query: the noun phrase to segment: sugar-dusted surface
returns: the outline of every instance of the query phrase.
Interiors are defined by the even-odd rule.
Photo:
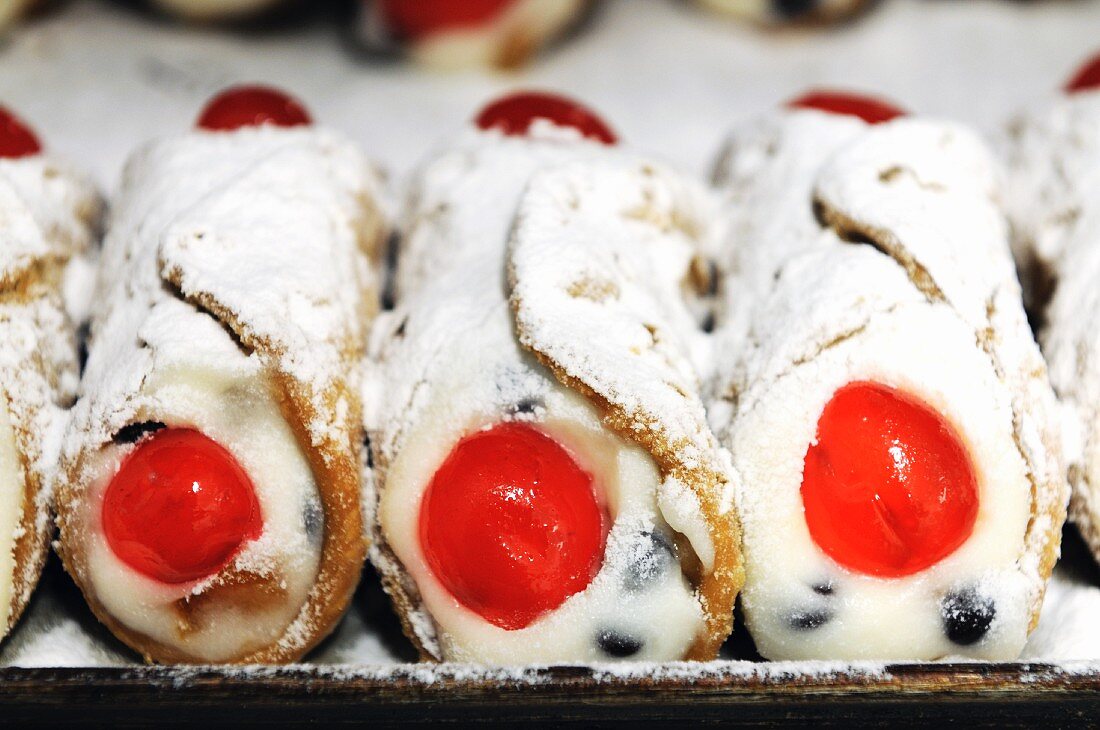
[[[0,97],[35,125],[50,147],[91,168],[102,184],[113,184],[125,156],[140,142],[187,126],[207,96],[225,84],[247,80],[272,82],[298,90],[320,121],[349,133],[390,170],[408,171],[443,130],[456,127],[490,96],[518,85],[560,89],[593,103],[631,145],[660,152],[701,172],[707,167],[732,121],[813,86],[830,85],[878,90],[907,107],[932,115],[955,116],[984,130],[995,130],[1011,112],[1059,84],[1097,44],[1095,29],[1100,23],[1100,1],[1044,2],[890,0],[858,22],[831,33],[764,33],[693,10],[689,3],[660,0],[610,0],[578,37],[522,75],[430,75],[397,65],[356,61],[331,29],[316,24],[298,33],[274,31],[241,39],[227,31],[190,31],[148,20],[105,0],[83,0],[18,30],[0,50]]]
[[[155,23],[102,1],[84,0],[17,31],[0,49],[0,98],[28,117],[51,148],[91,168],[100,182],[111,185],[128,153],[140,142],[187,126],[208,94],[227,83],[251,79],[277,82],[301,92],[319,119],[350,134],[396,174],[405,174],[444,129],[456,127],[488,96],[516,85],[561,88],[595,104],[631,143],[704,171],[730,124],[810,85],[831,84],[880,90],[912,109],[955,117],[986,130],[996,129],[1011,112],[1057,85],[1096,44],[1100,2],[892,1],[854,25],[829,34],[763,34],[693,12],[687,3],[613,0],[575,42],[522,76],[433,76],[390,65],[355,62],[327,29],[313,27],[297,34],[275,32],[250,36],[244,43],[230,33],[190,31]],[[100,649],[116,661],[137,659],[91,630],[95,625],[79,601],[50,602],[69,579],[48,582],[0,654],[1,663],[107,664]],[[1097,647],[1087,656],[1100,658],[1100,628],[1087,604],[1100,601],[1098,577],[1066,579],[1066,566],[1058,568],[1042,620],[1024,656],[1059,660],[1071,647]],[[384,598],[365,584],[350,615],[334,637],[313,654],[311,661],[389,664],[408,659],[410,650],[395,628],[372,620]],[[1069,674],[1096,670],[1089,661],[1065,665]],[[1088,564],[1085,554],[1068,555],[1066,565]],[[824,665],[774,665],[800,669]]]
[[[78,323],[66,315],[82,309],[80,302],[88,297],[67,273],[87,263],[102,207],[98,193],[83,175],[45,154],[15,159],[0,159],[0,241],[4,242],[0,274],[0,510],[0,626],[6,631],[27,604],[42,569],[51,532],[50,508],[61,439],[67,411],[76,393],[78,369],[75,332]]]
[[[377,258],[382,227],[375,210],[379,180],[364,156],[346,138],[324,129],[262,127],[225,132],[198,130],[142,145],[128,162],[105,237],[86,368],[65,439],[57,501],[61,553],[97,614],[120,636],[152,658],[220,661],[268,649],[296,659],[335,624],[358,576],[363,549],[358,477],[359,357],[378,296],[369,256]],[[227,567],[200,581],[177,584],[156,582],[125,564],[108,544],[100,514],[119,463],[134,448],[114,437],[129,424],[150,422],[197,429],[224,446],[247,471],[265,521],[261,537],[245,544]],[[241,586],[275,586],[264,601],[240,599]],[[212,618],[180,620],[181,604]]]

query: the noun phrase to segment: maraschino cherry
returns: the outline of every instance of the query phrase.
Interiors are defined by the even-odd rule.
[[[888,578],[906,576],[932,566],[955,551],[971,534],[978,511],[978,483],[966,447],[952,426],[941,415],[915,397],[883,385],[869,382],[853,382],[836,391],[818,420],[816,439],[805,455],[801,493],[809,532],[817,545],[838,564],[859,573]]]
[[[308,112],[300,102],[286,93],[274,88],[256,85],[231,87],[219,93],[209,101],[196,122],[197,127],[212,131],[232,131],[245,127],[267,125],[286,127],[309,125],[313,122]]]
[[[1064,88],[1067,93],[1076,93],[1093,90],[1100,88],[1100,54],[1098,54],[1081,66]]]
[[[226,449],[197,430],[170,427],[144,438],[126,458],[107,488],[102,507],[102,525],[109,546],[122,561],[141,574],[168,584],[186,583],[213,575],[229,562],[245,543],[260,537],[263,525],[261,511],[249,476]]]
[[[33,131],[21,120],[14,114],[0,105],[0,158],[13,159],[35,155],[40,153],[42,148],[39,141]]]
[[[435,474],[423,497],[419,518],[419,533],[423,552],[434,575],[461,604],[500,628],[511,630],[524,628],[546,613],[589,585],[602,563],[607,519],[594,491],[592,475],[583,470],[560,444],[531,425],[507,422],[462,438]]]
[[[517,92],[502,97],[483,108],[474,121],[483,130],[495,129],[512,136],[525,135],[535,120],[545,119],[559,126],[572,127],[585,137],[610,145],[616,144],[617,137],[608,125],[593,111],[579,103],[564,96],[541,92]]]
[[[904,111],[889,103],[875,98],[846,92],[816,90],[807,93],[788,102],[786,107],[796,109],[811,109],[839,115],[855,116],[870,124],[883,123],[905,115]]]
[[[383,20],[395,37],[416,40],[444,31],[475,28],[499,16],[517,0],[381,0],[379,7]]]

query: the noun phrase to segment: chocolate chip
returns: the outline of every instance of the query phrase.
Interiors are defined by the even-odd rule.
[[[954,643],[964,646],[976,643],[988,632],[996,613],[993,600],[978,593],[976,589],[970,587],[947,594],[941,602],[941,613],[945,634]]]
[[[363,446],[365,454],[366,464],[368,468],[374,468],[374,457],[370,436],[365,434],[363,438]]]
[[[397,264],[399,244],[398,234],[394,231],[385,242],[383,271],[386,272],[380,294],[380,306],[386,312],[394,309],[396,302],[396,286],[394,273]]]
[[[602,630],[597,637],[597,643],[600,649],[609,656],[617,658],[626,658],[639,652],[643,646],[643,642],[638,638],[611,630]]]
[[[114,435],[112,440],[117,444],[132,444],[137,442],[147,435],[166,428],[166,424],[161,422],[149,421],[130,424],[123,427]]]
[[[323,510],[316,498],[309,498],[303,509],[303,523],[306,534],[312,544],[320,544],[323,538],[324,520],[324,515]]]
[[[88,340],[90,336],[90,326],[88,322],[84,322],[79,327],[77,331],[76,337],[78,345],[78,362],[79,372],[83,373],[88,359]]]
[[[833,594],[835,589],[832,581],[826,581],[813,584],[811,588],[815,594],[826,596],[829,596]]]
[[[636,555],[626,569],[623,580],[625,589],[632,592],[643,590],[654,582],[677,562],[677,550],[671,539],[661,531],[642,532],[642,537],[645,541],[644,549],[638,550]]]
[[[787,620],[790,628],[796,630],[812,630],[818,628],[828,622],[832,617],[832,612],[827,609],[813,609],[804,611],[798,611],[789,615]]]
[[[536,410],[546,407],[542,400],[536,397],[529,398],[525,398],[518,402],[512,409],[515,414],[533,414]]]
[[[814,9],[817,4],[817,0],[773,0],[773,6],[776,12],[781,16],[791,18],[800,16],[808,13]]]

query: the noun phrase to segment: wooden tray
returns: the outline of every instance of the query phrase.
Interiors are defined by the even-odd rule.
[[[1095,47],[1100,3],[886,3],[876,14],[836,34],[804,34],[795,39],[710,23],[680,2],[609,2],[589,35],[527,76],[500,81],[464,78],[446,83],[409,67],[373,66],[334,50],[333,33],[310,26],[296,33],[261,32],[242,44],[236,35],[167,25],[124,10],[124,2],[77,2],[17,33],[1,51],[0,97],[38,124],[61,153],[90,168],[105,186],[112,187],[132,146],[189,120],[211,91],[233,80],[270,80],[300,91],[328,124],[349,132],[394,173],[410,170],[448,126],[468,117],[500,83],[560,88],[609,110],[632,142],[701,172],[709,166],[722,136],[732,120],[772,105],[814,82],[843,82],[845,87],[881,89],[915,109],[954,115],[985,129],[997,129],[1011,111],[1045,93]],[[631,674],[605,667],[552,667],[507,674],[458,666],[378,665],[238,669],[142,667],[59,669],[0,668],[0,721],[103,725],[359,723],[375,726],[499,720],[551,725],[639,725],[688,720],[750,725],[786,720],[834,725],[911,725],[950,721],[971,726],[1076,725],[1100,722],[1100,664],[914,664],[850,666],[803,673],[804,665],[724,661],[698,666],[690,677],[681,665],[648,666]],[[79,595],[52,559],[36,601],[51,598],[108,648],[115,646],[84,609]],[[375,580],[365,579],[362,598],[373,629],[398,634]],[[1069,543],[1064,554],[1083,585],[1100,586],[1100,574],[1079,543]],[[736,646],[731,656],[749,656],[752,651]]]
[[[796,676],[791,665],[718,662],[702,665],[698,676],[688,679],[660,670],[651,678],[611,674],[597,667],[556,667],[526,670],[506,680],[493,671],[482,675],[466,666],[445,666],[431,670],[416,666],[348,669],[309,667],[237,669],[147,667],[127,669],[0,669],[0,716],[7,722],[132,725],[214,723],[274,725],[313,722],[382,725],[493,721],[596,726],[692,720],[744,725],[781,721],[845,724],[907,726],[935,721],[959,721],[971,726],[1078,725],[1100,718],[1100,671],[1094,665],[962,664],[897,664],[869,670],[858,668]]]

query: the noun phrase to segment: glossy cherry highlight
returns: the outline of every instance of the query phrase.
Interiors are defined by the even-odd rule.
[[[40,153],[42,148],[38,139],[30,127],[15,115],[4,107],[0,107],[0,158],[15,159],[34,155]]]
[[[1075,93],[1094,90],[1100,88],[1100,53],[1099,53],[1083,65],[1082,65],[1066,85],[1065,89],[1067,93]]]
[[[805,455],[801,492],[808,528],[815,543],[837,563],[856,572],[882,577],[902,577],[928,568],[954,552],[971,534],[978,512],[978,484],[966,447],[952,426],[938,413],[915,397],[880,384],[856,381],[837,390],[818,420],[816,440]]]
[[[518,92],[504,96],[489,104],[477,116],[474,123],[483,130],[497,129],[507,135],[524,136],[536,119],[545,119],[559,126],[572,127],[586,137],[612,146],[617,140],[615,133],[594,111],[564,96],[540,92]]]
[[[225,448],[194,429],[165,429],[143,439],[125,459],[107,488],[102,507],[102,524],[108,544],[124,563],[146,576],[165,583],[176,584],[202,579],[221,570],[246,542],[259,538],[263,528],[261,512],[252,483],[244,470]]]
[[[201,113],[196,123],[197,127],[213,131],[233,131],[244,127],[268,125],[287,127],[308,125],[313,123],[309,113],[299,101],[282,91],[274,88],[256,85],[230,87],[211,99]]]
[[[415,40],[445,31],[476,28],[495,19],[516,2],[516,0],[380,0],[379,10],[386,26],[395,37]]]
[[[561,445],[531,425],[505,422],[461,439],[435,474],[423,497],[419,517],[419,532],[422,549],[433,574],[459,602],[495,625],[508,630],[523,628],[589,585],[602,563],[607,519],[594,491],[592,476],[581,468]]]
[[[906,112],[887,102],[871,97],[844,92],[818,90],[809,92],[788,102],[786,107],[794,109],[812,109],[829,113],[857,117],[870,124],[883,123],[905,115]]]

